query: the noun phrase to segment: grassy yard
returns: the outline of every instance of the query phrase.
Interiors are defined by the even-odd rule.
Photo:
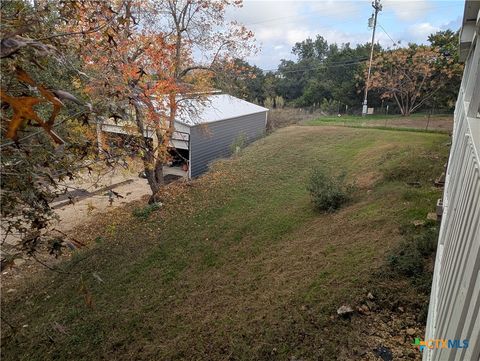
[[[61,266],[64,273],[38,274],[15,293],[2,293],[2,315],[18,329],[3,336],[2,359],[7,360],[115,360],[331,360],[376,359],[371,350],[383,341],[375,329],[380,327],[374,314],[401,320],[406,326],[398,325],[398,335],[385,334],[383,340],[400,344],[394,354],[404,357],[402,349],[412,350],[404,329],[410,324],[420,324],[415,315],[425,300],[410,281],[387,274],[386,259],[404,242],[405,232],[413,220],[422,220],[433,210],[440,191],[432,187],[432,180],[441,173],[448,151],[448,136],[440,134],[324,126],[320,127],[294,126],[281,129],[249,146],[240,156],[217,163],[212,172],[187,185],[169,186],[165,191],[166,202],[160,210],[146,208],[142,202],[117,210],[80,230],[78,237],[92,241],[90,249],[79,252]],[[347,180],[355,180],[357,185],[353,201],[334,214],[319,214],[313,210],[306,187],[313,166],[325,167],[330,173],[347,172]],[[370,315],[355,314],[351,320],[337,318],[336,309],[343,304],[358,305],[364,302],[369,291],[375,295],[375,312]],[[406,184],[412,180],[422,185],[416,189]],[[405,317],[395,309],[398,305],[405,309]]]
[[[451,132],[453,124],[453,115],[449,114],[435,114],[430,116],[423,113],[415,113],[407,117],[403,117],[399,115],[390,115],[378,114],[368,115],[364,117],[355,115],[329,116],[322,116],[312,120],[305,121],[304,124],[309,125],[340,125],[358,127],[393,128],[404,130],[425,130],[437,132]]]

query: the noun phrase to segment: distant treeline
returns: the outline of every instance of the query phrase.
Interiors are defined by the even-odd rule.
[[[265,71],[242,60],[237,60],[240,72],[236,78],[226,80],[219,78],[218,86],[247,100],[272,108],[285,107],[316,107],[327,113],[356,113],[361,111],[366,70],[370,53],[370,43],[360,44],[353,47],[348,43],[343,44],[329,43],[319,34],[314,40],[309,38],[296,44],[292,50],[297,60],[281,60],[277,71]],[[399,97],[413,97],[410,93],[414,92],[416,97],[424,97],[423,102],[415,111],[449,112],[453,109],[461,79],[458,62],[458,33],[448,30],[428,36],[429,45],[408,44],[405,48],[397,44],[392,48],[385,49],[376,43],[374,49],[375,64],[374,72],[382,67],[387,68],[387,72],[377,74],[376,81],[370,85],[368,104],[378,112],[400,113]],[[382,74],[388,79],[388,67],[402,67],[390,76],[398,76],[398,82],[392,86],[400,89],[391,90],[392,84],[382,84]],[[405,63],[388,62],[388,56],[394,59],[398,53],[406,57]],[[439,81],[447,78],[448,71],[448,83]],[[429,58],[424,56],[428,50]],[[405,81],[410,80],[411,84]]]

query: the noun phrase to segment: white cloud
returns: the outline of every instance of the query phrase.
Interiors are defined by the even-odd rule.
[[[426,22],[415,24],[408,28],[408,32],[413,38],[419,42],[425,42],[430,34],[440,31],[440,27],[435,26],[430,23]]]
[[[302,27],[286,26],[282,28],[261,28],[254,32],[256,39],[260,41],[263,46],[267,46],[272,45],[275,50],[285,49],[286,48],[291,49],[295,43],[300,42],[308,38],[316,39],[314,38],[318,35],[322,35],[329,43],[346,43],[355,44],[370,41],[371,33],[367,31],[351,33],[329,28],[310,28]]]
[[[262,43],[280,40],[284,37],[284,32],[282,29],[278,28],[261,27],[257,29],[259,30],[254,30],[255,36],[256,39]]]
[[[279,26],[285,19],[294,18],[299,16],[303,5],[303,1],[273,1],[275,0],[265,1],[246,0],[241,8],[231,9],[228,11],[227,16],[240,22],[248,27],[261,24]]]
[[[400,19],[406,21],[413,20],[425,17],[432,9],[433,5],[429,1],[425,0],[384,0],[382,4],[383,6],[383,14],[387,13],[392,12]]]
[[[349,42],[353,44],[370,40],[367,27],[359,33],[350,33],[346,31],[334,29],[326,24],[334,23],[339,25],[343,22],[355,22],[361,8],[369,7],[369,0],[360,1],[356,0],[323,0],[299,1],[265,0],[260,1],[252,0],[244,0],[243,7],[227,11],[227,18],[238,21],[254,32],[257,43],[261,50],[255,55],[251,57],[258,64],[277,64],[281,58],[293,58],[291,51],[294,44],[304,40],[309,37],[314,38],[319,34],[325,37],[329,43],[342,43]]]
[[[349,43],[353,46],[359,43],[369,42],[371,38],[371,30],[367,26],[367,20],[371,13],[371,0],[312,0],[308,1],[272,0],[244,0],[244,5],[241,9],[228,10],[227,19],[238,21],[254,32],[260,51],[248,58],[247,60],[264,68],[270,69],[276,67],[281,59],[292,59],[291,48],[297,42],[302,41],[309,37],[314,39],[317,35],[321,35],[330,43]],[[383,7],[378,23],[387,30],[393,41],[385,34],[381,27],[377,29],[376,41],[385,47],[392,47],[394,41],[402,40],[402,46],[409,42],[426,42],[428,35],[445,27],[452,18],[461,17],[455,1],[447,1],[441,5],[430,0],[382,0]],[[442,17],[436,15],[439,8],[443,13]],[[449,15],[454,8],[456,16]],[[455,23],[459,22],[458,18]]]
[[[295,57],[291,54],[291,50],[294,44],[309,38],[315,39],[316,35],[321,35],[326,39],[328,43],[335,43],[340,44],[345,43],[349,43],[354,46],[355,44],[367,42],[371,40],[371,34],[368,30],[360,32],[347,32],[336,29],[315,27],[317,28],[297,27],[288,25],[282,28],[261,28],[256,31],[256,37],[259,41],[262,49],[259,54],[251,58],[256,64],[278,64],[279,60],[283,58],[288,59],[292,59]],[[379,34],[376,41],[379,41],[382,45],[391,46],[392,42],[385,36]]]
[[[320,16],[324,16],[333,17],[338,20],[343,20],[349,18],[356,17],[361,10],[366,4],[361,1],[351,1],[325,0],[320,1],[313,1],[307,2],[309,9],[314,12]]]
[[[285,38],[287,42],[287,44],[292,46],[293,45],[298,42],[300,42],[310,37],[310,38],[314,38],[315,37],[315,33],[311,31],[304,28],[303,29],[297,28],[291,28],[287,30],[285,30]]]
[[[459,16],[454,20],[452,20],[448,22],[441,25],[440,27],[442,30],[446,30],[449,29],[455,31],[459,29],[462,23],[462,18],[463,17]]]
[[[335,43],[339,44],[346,43],[354,44],[366,42],[371,40],[371,33],[367,32],[358,32],[352,33],[330,28],[331,29],[321,29],[321,35],[330,43]]]

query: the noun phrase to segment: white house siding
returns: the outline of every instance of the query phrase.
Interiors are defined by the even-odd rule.
[[[480,2],[467,0],[461,35],[461,55],[465,60],[465,70],[455,110],[453,135],[443,198],[443,215],[440,229],[425,340],[436,339],[469,340],[469,346],[465,348],[425,348],[423,356],[423,361],[448,361],[452,360],[475,361],[480,360],[480,171],[480,118],[479,114],[480,92]]]

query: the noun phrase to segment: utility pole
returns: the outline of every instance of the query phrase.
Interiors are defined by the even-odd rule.
[[[373,58],[375,34],[377,22],[377,18],[378,12],[382,10],[382,5],[380,4],[380,0],[375,0],[372,2],[372,6],[374,9],[374,14],[372,14],[372,18],[369,19],[369,27],[373,27],[372,36],[371,44],[371,48],[369,64],[365,88],[364,98],[362,110],[362,116],[366,116],[368,108],[367,100],[368,96],[368,86],[371,73],[371,69]],[[372,19],[373,21],[373,26],[372,25]]]

